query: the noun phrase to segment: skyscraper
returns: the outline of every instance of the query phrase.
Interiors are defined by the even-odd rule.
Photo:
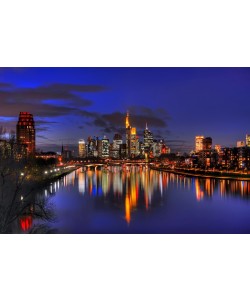
[[[28,156],[29,155],[31,155],[35,153],[35,123],[33,117],[33,115],[27,112],[20,112],[19,117],[18,123],[17,123],[16,127],[17,143],[20,145],[24,145],[26,148]]]
[[[136,129],[137,128],[133,127],[131,129],[131,135],[130,152],[131,156],[134,157],[139,155],[139,137],[137,136]]]
[[[109,156],[109,146],[110,148],[109,140],[105,135],[104,138],[102,140],[102,158],[108,158]]]
[[[250,147],[250,134],[246,134],[246,146],[249,147]]]
[[[125,123],[126,129],[126,157],[129,158],[131,157],[131,129],[129,117],[129,112],[127,112]]]
[[[199,151],[203,150],[203,144],[204,136],[196,136],[195,139],[195,152],[199,152]]]
[[[86,155],[86,144],[84,140],[85,139],[80,139],[78,143],[78,149],[79,157],[84,158]]]
[[[153,135],[149,129],[148,128],[147,124],[146,123],[146,127],[144,131],[144,151],[148,151],[149,152],[151,147],[153,144]]]
[[[122,136],[118,133],[114,135],[113,142],[111,150],[111,156],[112,158],[116,158],[116,159],[120,158],[121,154],[121,147],[123,143],[122,138]]]

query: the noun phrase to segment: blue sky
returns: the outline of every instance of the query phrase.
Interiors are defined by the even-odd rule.
[[[244,140],[246,133],[250,132],[249,112],[250,108],[250,68],[245,68],[0,68],[0,124],[9,130],[14,129],[20,111],[28,111],[34,115],[37,129],[37,146],[42,149],[59,150],[61,143],[76,146],[78,139],[90,136],[100,136],[107,135],[111,140],[116,132],[123,133],[125,112],[130,111],[132,125],[136,125],[140,138],[146,122],[156,138],[162,137],[173,150],[188,151],[194,147],[194,135],[212,136],[214,144],[220,144],[226,146],[234,146],[237,140]]]

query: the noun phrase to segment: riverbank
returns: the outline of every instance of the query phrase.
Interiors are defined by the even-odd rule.
[[[60,169],[57,171],[46,173],[38,177],[34,177],[36,178],[34,180],[30,180],[25,183],[26,186],[31,186],[32,188],[32,190],[36,190],[42,188],[47,185],[77,170],[80,167],[71,167],[73,168],[61,169]]]
[[[172,169],[160,167],[149,167],[154,170],[166,172],[184,176],[192,177],[205,178],[210,178],[228,180],[239,180],[250,181],[250,174],[231,173],[227,172],[215,171],[207,171],[197,170],[181,169],[175,168],[177,169]]]

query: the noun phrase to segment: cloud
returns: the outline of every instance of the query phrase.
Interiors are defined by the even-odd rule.
[[[81,114],[90,117],[94,115],[82,109],[91,105],[92,101],[83,98],[81,94],[82,93],[100,92],[105,90],[105,87],[98,85],[87,85],[65,84],[58,83],[30,88],[18,88],[4,89],[4,87],[11,87],[6,83],[2,83],[2,87],[0,84],[0,95],[1,115],[6,116],[15,116],[19,114],[21,105],[23,111],[29,111],[39,117],[50,117],[61,116],[69,114]],[[63,101],[63,105],[60,105],[60,101]]]
[[[12,84],[3,82],[0,82],[0,88],[11,88],[12,86]]]
[[[167,112],[163,109],[152,109],[145,106],[133,106],[129,108],[131,126],[137,128],[138,135],[142,135],[145,128],[146,123],[148,124],[149,128],[153,130],[157,137],[164,138],[167,132],[168,122],[170,118]],[[114,133],[119,133],[123,135],[125,134],[125,119],[126,113],[116,112],[108,114],[101,114],[93,113],[91,117],[93,118],[92,123],[88,122],[88,125],[99,127],[100,131],[105,134]]]
[[[48,138],[44,136],[40,135],[36,135],[37,138],[42,139],[48,140]]]
[[[175,151],[185,152],[189,152],[193,149],[193,145],[190,144],[190,141],[188,141],[181,139],[173,139],[171,140],[166,140],[166,145],[170,147],[172,151],[177,152]]]

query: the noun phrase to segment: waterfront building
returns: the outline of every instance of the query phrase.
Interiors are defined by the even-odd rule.
[[[210,149],[205,149],[207,150],[203,150],[199,151],[198,156],[199,165],[202,167],[208,168],[212,168],[217,166],[218,162],[218,155],[217,151]]]
[[[35,153],[35,123],[33,117],[33,115],[28,112],[20,112],[19,117],[19,119],[16,126],[16,132],[17,144],[19,145],[23,145],[26,147],[28,156],[29,155],[34,155]]]
[[[196,136],[195,139],[195,151],[196,153],[202,150],[203,150],[203,144],[204,136]]]
[[[94,150],[94,156],[97,157],[102,157],[102,151],[103,149],[102,140],[98,138],[96,139],[96,143],[97,147],[95,152]],[[96,153],[97,150],[97,155]]]
[[[98,156],[97,145],[97,141],[99,140],[94,137],[93,139],[91,136],[89,138],[88,136],[87,152],[87,157],[89,158]]]
[[[131,136],[130,149],[130,155],[131,157],[135,157],[139,155],[140,154],[139,147],[139,137],[137,136],[136,129],[137,128],[133,127],[131,129],[131,134],[130,138]]]
[[[123,143],[122,136],[118,133],[114,135],[113,142],[110,148],[110,156],[115,159],[119,159],[121,156],[121,146]]]
[[[101,157],[104,158],[108,158],[109,156],[109,146],[110,148],[109,140],[105,135],[101,142],[102,144],[102,153]]]
[[[85,139],[80,139],[78,143],[78,153],[80,158],[85,158],[86,156],[86,144],[84,140]]]
[[[128,111],[125,119],[126,133],[126,157],[129,158],[138,156],[140,154],[139,145],[139,138],[136,133],[136,129],[135,127],[131,127],[130,122],[130,116]]]
[[[143,139],[144,145],[144,151],[145,151],[149,152],[152,145],[153,145],[154,139],[153,141],[153,136],[152,132],[148,129],[147,123],[146,122],[146,127],[144,131],[144,141]]]
[[[120,151],[121,155],[120,153],[120,158],[123,159],[127,157],[126,154],[127,150],[127,146],[125,143],[121,145],[121,153]]]
[[[129,112],[127,112],[126,119],[125,118],[126,134],[126,157],[129,158],[131,157],[131,132],[130,119]]]

